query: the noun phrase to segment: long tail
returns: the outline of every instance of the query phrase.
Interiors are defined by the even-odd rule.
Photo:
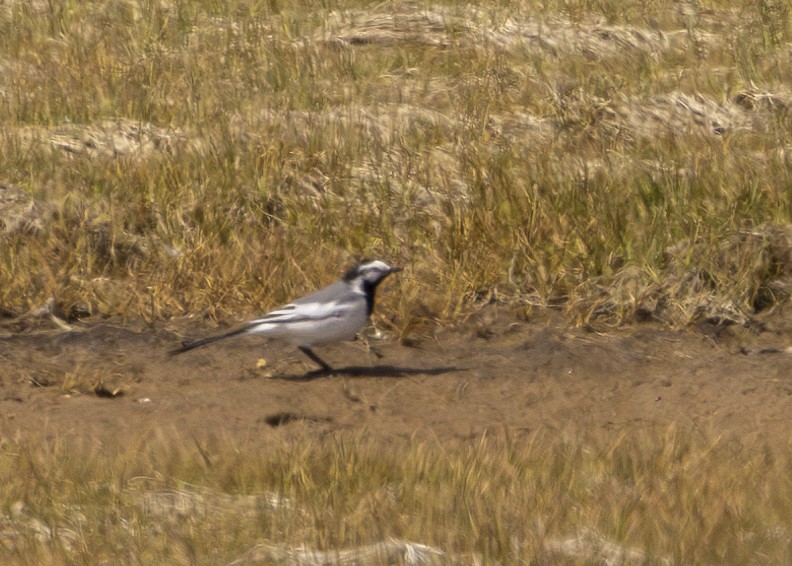
[[[169,351],[170,356],[176,355],[211,343],[236,336],[238,336],[249,332],[251,328],[250,326],[246,326],[239,328],[223,334],[212,336],[192,342],[185,342],[179,347]]]

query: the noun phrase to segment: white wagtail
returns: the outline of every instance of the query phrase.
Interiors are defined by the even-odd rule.
[[[374,307],[377,286],[391,273],[402,271],[401,267],[392,267],[379,260],[364,260],[353,265],[338,282],[299,299],[229,332],[184,344],[170,353],[177,354],[217,341],[236,336],[254,334],[280,339],[292,343],[327,373],[333,369],[312,350],[313,346],[354,339],[357,334],[368,322]]]

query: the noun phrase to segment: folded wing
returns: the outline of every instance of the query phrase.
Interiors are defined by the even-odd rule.
[[[245,332],[254,333],[267,330],[274,325],[284,325],[304,322],[319,321],[343,317],[355,304],[351,301],[334,301],[328,302],[293,303],[271,312],[257,319],[252,320],[245,325]]]

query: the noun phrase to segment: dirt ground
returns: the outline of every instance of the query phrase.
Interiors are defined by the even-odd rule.
[[[409,348],[393,340],[375,344],[377,355],[360,341],[316,349],[339,373],[306,379],[312,363],[288,345],[252,337],[228,340],[170,358],[166,353],[182,341],[212,334],[212,328],[192,320],[150,327],[142,324],[84,323],[71,332],[49,326],[30,328],[0,327],[0,434],[7,440],[43,433],[54,437],[92,437],[108,443],[161,430],[187,431],[199,438],[217,435],[265,443],[294,427],[317,436],[338,430],[361,431],[375,438],[414,437],[447,441],[476,437],[489,430],[508,428],[515,438],[541,429],[551,434],[600,431],[615,438],[631,429],[664,430],[673,423],[695,433],[732,437],[744,444],[788,446],[792,407],[792,355],[784,350],[792,344],[792,330],[778,317],[761,332],[737,327],[702,327],[673,331],[646,323],[604,333],[571,328],[557,317],[549,315],[525,322],[495,308],[461,328],[446,330]]]

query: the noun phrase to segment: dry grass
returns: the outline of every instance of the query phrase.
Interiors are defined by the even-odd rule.
[[[651,317],[676,326],[703,319],[742,323],[788,303],[792,295],[790,141],[792,22],[787,2],[648,3],[635,1],[338,3],[232,0],[16,1],[0,2],[0,314],[11,317],[53,316],[55,321],[116,314],[157,321],[188,314],[242,319],[334,279],[353,256],[380,256],[408,267],[395,292],[382,293],[381,323],[408,338],[425,321],[452,321],[483,300],[565,310],[573,322],[614,324]],[[364,548],[454,563],[790,563],[790,457],[686,436],[672,430],[606,442],[596,438],[487,438],[455,448],[409,443],[384,449],[362,438],[334,438],[321,445],[299,439],[265,454],[230,438],[197,452],[190,440],[172,434],[110,453],[54,441],[32,444],[7,441],[0,451],[0,538],[4,563],[37,564],[295,562],[295,556]],[[116,390],[115,377],[77,371],[57,378],[65,391]],[[164,483],[142,492],[133,480],[144,475]],[[294,505],[272,508],[272,497]]]
[[[355,435],[335,434],[319,443],[298,432],[295,441],[258,450],[232,439],[191,439],[173,430],[153,434],[138,446],[96,448],[53,440],[33,444],[6,443],[0,455],[4,508],[0,523],[3,563],[18,564],[50,563],[95,564],[122,559],[132,564],[158,562],[173,564],[282,563],[287,564],[406,563],[410,564],[539,563],[667,564],[674,563],[786,563],[790,558],[790,457],[720,441],[708,442],[672,429],[608,441],[589,436],[552,438],[538,434],[529,443],[498,432],[458,447],[408,442],[383,448]]]
[[[0,157],[4,197],[0,265],[0,307],[19,316],[53,299],[63,317],[118,314],[160,319],[201,311],[215,317],[256,312],[332,279],[353,256],[378,255],[409,266],[397,298],[387,298],[383,311],[398,330],[412,327],[421,319],[452,320],[478,300],[494,298],[529,305],[562,305],[578,322],[621,322],[649,314],[678,325],[703,317],[742,320],[787,301],[785,266],[755,270],[751,253],[702,266],[695,259],[716,257],[743,234],[762,232],[760,254],[776,246],[790,219],[788,191],[790,17],[786,4],[768,1],[734,8],[731,4],[551,3],[535,4],[348,3],[331,10],[319,4],[177,2],[6,3],[0,12],[0,92],[4,103]],[[688,249],[687,258],[669,260],[668,248]],[[645,295],[663,308],[646,307]]]

